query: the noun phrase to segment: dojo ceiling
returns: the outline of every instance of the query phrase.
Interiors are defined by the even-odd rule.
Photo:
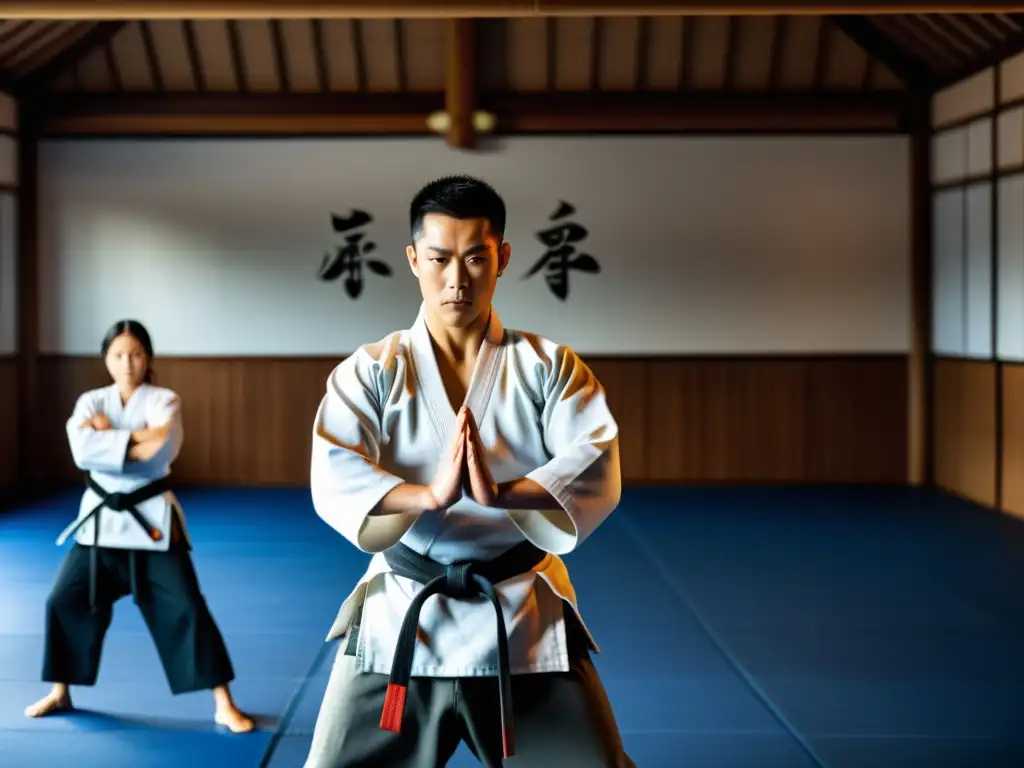
[[[502,90],[819,90],[833,91],[887,89],[918,83],[930,88],[955,81],[1024,48],[1024,22],[1020,14],[897,14],[872,16],[698,16],[513,18],[481,20],[476,44],[488,54],[481,57],[480,88]],[[245,92],[334,91],[391,92],[440,90],[444,82],[443,33],[438,19],[355,19],[83,21],[6,20],[0,23],[0,80],[9,88],[24,85],[58,91],[113,92]]]

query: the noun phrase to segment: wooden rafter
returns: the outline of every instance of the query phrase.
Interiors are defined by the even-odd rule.
[[[971,61],[970,64],[948,74],[936,86],[941,88],[950,85],[980,72],[999,63],[1003,60],[1017,55],[1024,52],[1024,34],[1017,34],[1001,44],[988,49],[984,55]],[[1024,26],[1024,14],[1011,14],[1011,18]]]
[[[649,54],[650,38],[650,19],[646,17],[641,17],[638,24],[635,72],[635,89],[643,91],[649,89],[650,71],[650,58]]]
[[[863,49],[869,56],[881,62],[909,87],[928,90],[934,87],[937,79],[925,64],[896,44],[869,21],[861,16],[841,15],[830,17],[830,21],[841,31]]]
[[[107,44],[126,25],[124,21],[100,22],[45,63],[17,82],[12,84],[15,90],[22,94],[39,92],[52,79],[74,65],[88,53]]]
[[[183,21],[183,31],[190,71],[197,90],[201,92],[206,90],[206,81],[205,72],[199,54],[194,23],[190,20]]]
[[[784,54],[791,30],[788,17],[778,15],[774,20],[773,32],[770,47],[770,54],[768,78],[768,88],[773,89],[778,88]]]
[[[404,22],[399,19],[392,20],[392,26],[394,41],[395,69],[397,73],[398,87],[399,91],[404,91],[408,89],[408,84],[407,80],[408,70],[406,62],[407,57],[406,52],[407,45],[406,38],[406,28]]]
[[[1012,14],[923,14],[827,15],[820,20],[779,14],[780,3],[762,6],[773,13],[773,24],[755,29],[751,20],[719,13],[714,21],[692,15],[669,21],[635,15],[649,6],[625,4],[634,17],[628,21],[584,15],[580,4],[567,18],[548,17],[543,23],[520,27],[516,51],[497,44],[516,20],[475,22],[458,17],[439,24],[391,17],[387,21],[303,19],[303,24],[263,18],[261,33],[272,45],[262,46],[238,33],[238,20],[180,19],[159,32],[160,46],[156,46],[150,20],[138,19],[114,44],[110,41],[125,22],[0,21],[0,38],[8,41],[0,51],[0,88],[40,96],[76,87],[92,93],[178,90],[246,92],[271,87],[300,92],[447,91],[446,111],[462,116],[461,128],[450,124],[444,131],[454,146],[473,144],[472,116],[479,107],[471,97],[463,109],[458,102],[480,89],[530,91],[545,88],[559,92],[619,90],[661,91],[678,86],[680,91],[764,87],[767,92],[804,88],[818,91],[857,90],[868,92],[900,87],[891,75],[913,90],[933,91],[1024,50],[1024,16]],[[488,54],[481,73],[475,66],[449,62],[448,75],[431,63],[443,55],[455,61],[471,61],[483,42]],[[712,23],[721,26],[729,43],[717,52],[699,41]],[[465,45],[445,45],[435,34],[439,27],[468,38]],[[868,55],[859,57],[837,37],[839,30]],[[255,77],[270,66],[277,74],[272,87]],[[524,62],[523,43],[536,53],[536,64]],[[819,28],[817,52],[808,44],[812,26]],[[32,41],[39,41],[35,55],[20,53]],[[529,0],[539,15],[552,5]],[[720,13],[732,7],[728,2],[714,6]],[[619,15],[611,3],[600,8]],[[224,51],[213,52],[219,36]]]

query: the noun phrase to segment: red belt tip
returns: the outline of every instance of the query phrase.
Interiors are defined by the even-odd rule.
[[[512,734],[508,732],[503,723],[502,730],[502,740],[503,756],[507,759],[513,756],[514,752],[514,738]]]
[[[407,690],[406,686],[395,684],[389,684],[386,693],[380,724],[380,728],[397,733],[401,731],[401,723]]]

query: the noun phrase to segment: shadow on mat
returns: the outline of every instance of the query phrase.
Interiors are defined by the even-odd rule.
[[[162,730],[169,731],[200,731],[222,733],[233,736],[228,729],[215,723],[212,718],[199,720],[153,716],[112,714],[85,708],[77,707],[73,710],[47,715],[45,720],[60,719],[73,724],[85,732]],[[267,715],[260,715],[249,713],[255,723],[255,731],[273,731],[277,726],[278,718]],[[248,734],[236,734],[240,737]]]

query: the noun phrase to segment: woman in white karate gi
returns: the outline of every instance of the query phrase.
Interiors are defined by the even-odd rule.
[[[134,320],[116,322],[106,334],[100,347],[113,384],[81,394],[65,427],[76,466],[89,474],[77,519],[60,535],[58,545],[74,535],[75,541],[62,564],[46,605],[43,680],[54,684],[50,693],[25,710],[28,717],[39,717],[72,708],[69,685],[91,686],[96,683],[103,641],[117,600],[131,593],[150,630],[173,694],[213,689],[215,721],[237,733],[253,730],[253,720],[236,707],[227,685],[235,677],[226,646],[201,593],[189,552],[190,542],[180,507],[169,485],[170,468],[182,446],[183,432],[179,399],[174,391],[152,384],[153,347],[146,328]]]
[[[621,486],[617,427],[599,382],[571,348],[528,333],[504,329],[492,305],[496,282],[510,261],[503,200],[486,183],[467,177],[449,177],[427,185],[411,203],[409,265],[419,282],[424,303],[413,327],[359,348],[331,373],[313,428],[311,487],[316,513],[360,550],[373,554],[368,570],[343,604],[328,639],[343,637],[315,727],[306,768],[433,768],[445,765],[463,738],[485,766],[495,767],[514,754],[513,765],[539,768],[632,767],[622,745],[612,710],[589,655],[598,649],[584,626],[561,554],[574,550],[607,518],[618,504]]]

